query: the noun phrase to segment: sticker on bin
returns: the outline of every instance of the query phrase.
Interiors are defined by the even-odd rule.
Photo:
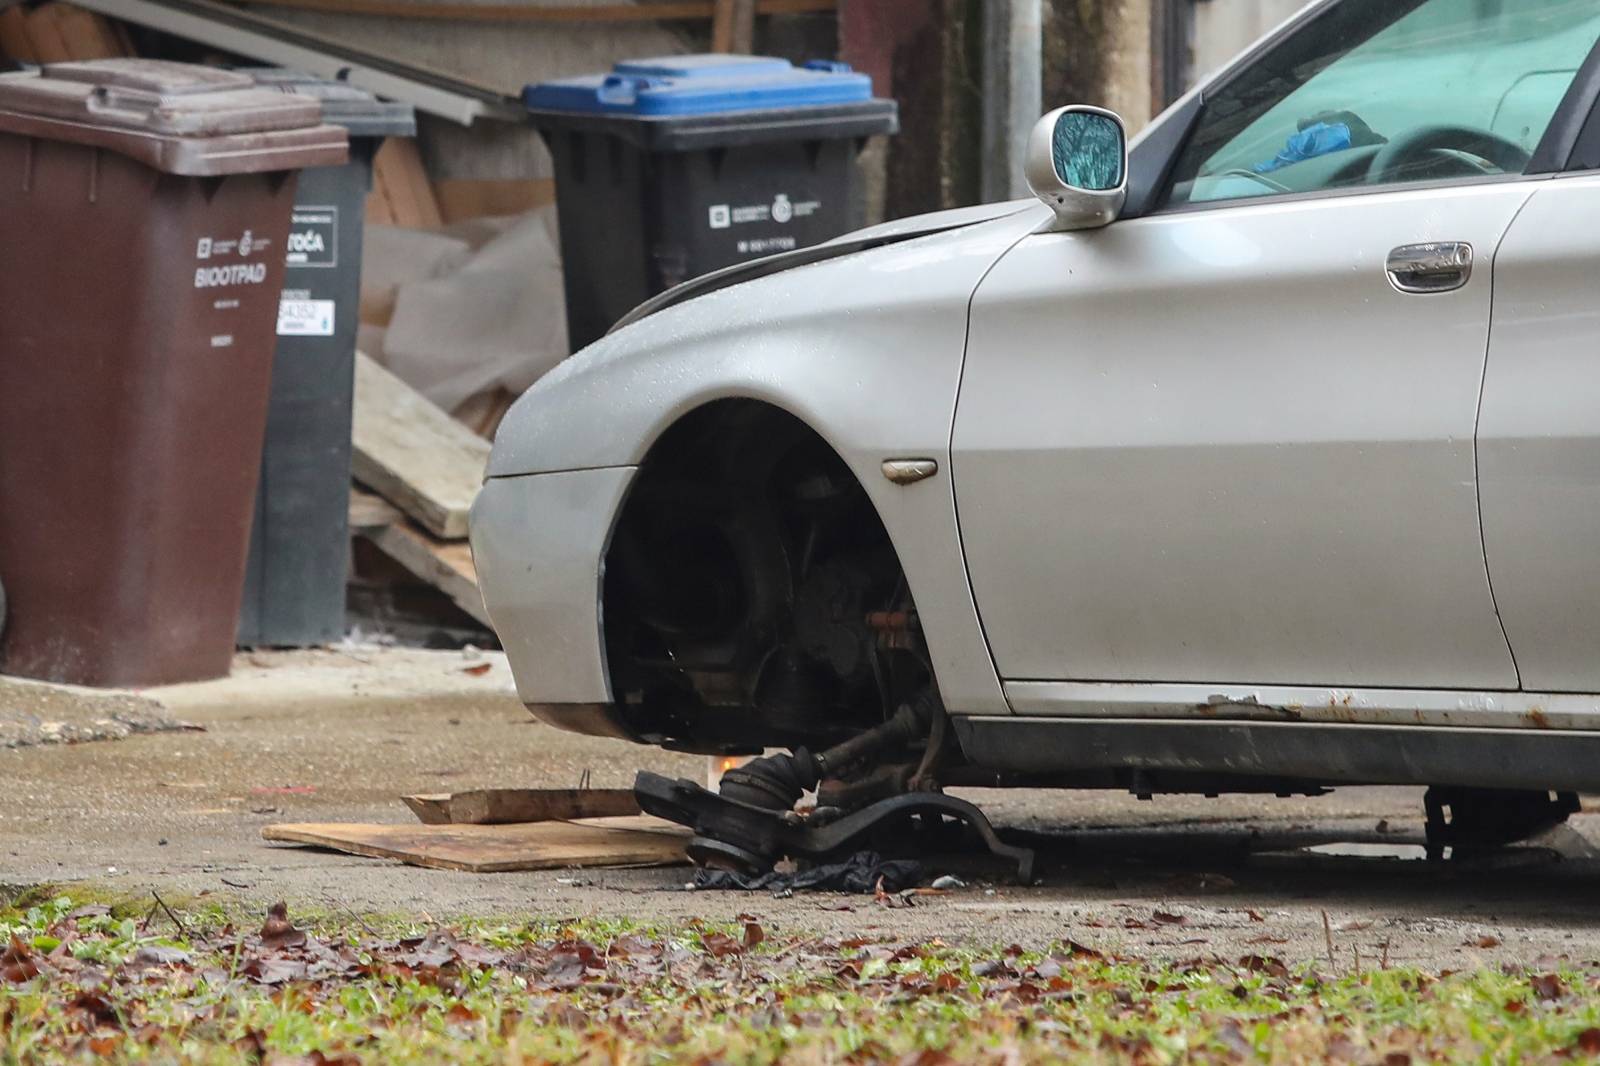
[[[287,242],[286,264],[291,267],[314,268],[331,268],[337,266],[337,240],[338,208],[334,206],[297,206],[293,209],[291,227]]]
[[[285,298],[280,301],[277,330],[279,336],[332,336],[334,332],[335,316],[335,300]]]

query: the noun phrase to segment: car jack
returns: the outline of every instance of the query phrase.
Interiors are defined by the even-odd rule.
[[[936,792],[911,792],[885,799],[821,824],[794,811],[770,809],[715,793],[693,782],[640,771],[633,789],[642,811],[691,828],[695,834],[685,849],[694,863],[753,875],[767,871],[783,856],[816,861],[848,849],[885,823],[913,815],[951,817],[972,827],[992,853],[1015,864],[1018,880],[1025,885],[1033,880],[1034,851],[1005,844],[981,810],[969,802]]]

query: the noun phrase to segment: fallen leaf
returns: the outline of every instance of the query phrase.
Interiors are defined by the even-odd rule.
[[[167,966],[187,965],[192,961],[189,953],[176,947],[159,945],[143,945],[138,948],[131,959],[136,964]]]
[[[765,934],[761,925],[755,921],[747,920],[744,925],[742,943],[743,948],[747,950],[754,948],[765,940]]]
[[[1274,957],[1255,955],[1247,955],[1239,959],[1239,965],[1248,971],[1265,973],[1271,976],[1286,980],[1289,976],[1289,971],[1282,961]]]
[[[1243,1033],[1237,1021],[1230,1019],[1219,1028],[1216,1035],[1219,1042],[1232,1053],[1248,1060],[1254,1061],[1257,1057],[1255,1047]]]
[[[715,958],[721,958],[740,954],[743,949],[738,941],[728,934],[720,932],[713,932],[706,934],[702,934],[701,940],[706,952]]]
[[[1531,988],[1539,999],[1545,1001],[1553,1001],[1563,998],[1567,991],[1566,985],[1558,975],[1551,973],[1533,975],[1529,980]]]
[[[240,966],[239,973],[257,983],[267,985],[278,985],[305,978],[307,971],[306,963],[302,960],[272,956],[260,956],[248,960]]]
[[[305,933],[292,925],[287,916],[287,904],[280,901],[269,907],[268,916],[259,934],[264,947],[273,948],[292,947],[304,944],[307,938]]]
[[[1575,1038],[1572,1047],[1590,1055],[1600,1055],[1600,1028],[1590,1027],[1579,1032]]]
[[[492,663],[485,662],[461,668],[463,673],[474,676],[481,676],[489,672],[492,668]]]
[[[1501,941],[1492,935],[1484,934],[1473,940],[1465,941],[1466,946],[1474,946],[1481,949],[1487,949],[1496,947],[1500,945]]]

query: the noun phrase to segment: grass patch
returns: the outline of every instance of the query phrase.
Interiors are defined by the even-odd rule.
[[[232,1062],[794,1062],[1123,1062],[1526,1062],[1600,1055],[1600,972],[1560,963],[1534,972],[1516,968],[1440,974],[1396,967],[1330,976],[1261,956],[1161,965],[1101,954],[1070,942],[973,952],[944,944],[770,936],[757,921],[653,927],[622,921],[473,923],[450,930],[327,916],[303,930],[281,912],[240,929],[220,909],[190,908],[140,917],[57,896],[0,917],[0,1063],[74,1060]]]

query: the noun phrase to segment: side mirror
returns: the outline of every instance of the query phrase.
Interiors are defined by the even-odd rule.
[[[1054,210],[1059,231],[1102,227],[1117,219],[1126,198],[1127,147],[1124,123],[1114,112],[1084,105],[1072,105],[1049,112],[1035,125],[1028,141],[1024,166],[1027,183],[1036,196]]]

